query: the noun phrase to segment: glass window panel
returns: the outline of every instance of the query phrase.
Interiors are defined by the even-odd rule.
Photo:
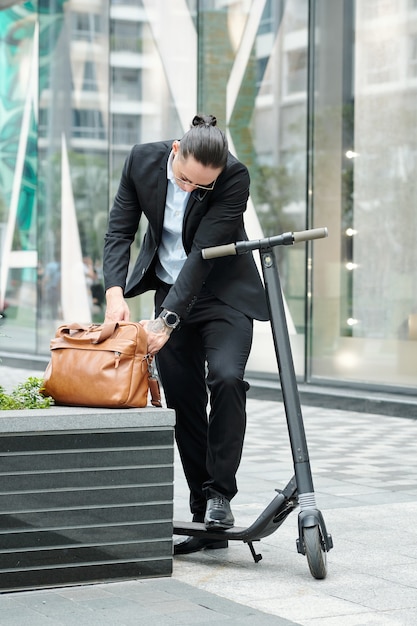
[[[141,69],[132,68],[114,67],[112,70],[112,91],[114,99],[127,100],[141,100],[142,78],[142,73]]]
[[[286,57],[286,71],[285,94],[289,95],[296,93],[305,93],[307,81],[307,68],[308,56],[306,46],[302,47],[304,48],[288,51]]]
[[[35,63],[36,53],[34,7],[25,4],[0,10],[0,84],[1,112],[0,125],[0,313],[4,315],[2,319],[2,348],[8,352],[35,351],[36,347],[37,266],[38,260],[36,247],[37,227],[37,129],[34,104],[37,93],[37,68]]]
[[[131,147],[132,142],[135,143],[141,143],[140,128],[141,130],[141,117],[138,115],[113,115],[113,132],[112,139],[114,145],[120,145],[120,144]]]
[[[269,32],[272,32],[274,27],[273,20],[273,7],[272,0],[266,0],[265,5],[263,12],[258,30],[259,35]]]
[[[102,32],[103,28],[101,15],[84,12],[71,12],[72,24],[72,38],[76,40],[93,41],[96,34]]]
[[[111,23],[111,49],[115,52],[122,52],[141,53],[143,44],[142,37],[142,26],[141,22],[119,20],[113,19]]]
[[[97,89],[96,73],[95,68],[95,64],[90,61],[86,61],[84,67],[84,77],[82,89],[85,91],[96,91]]]
[[[417,98],[415,90],[406,79],[407,55],[410,60],[410,31],[417,26],[415,14],[408,3],[384,2],[357,1],[356,11],[343,11],[342,4],[317,3],[317,33],[315,53],[314,178],[314,219],[329,227],[329,240],[314,247],[314,272],[312,377],[399,388],[416,387],[417,353],[415,348],[417,301],[416,267],[417,255],[415,244],[417,221],[414,205],[417,192],[415,178],[417,143],[415,130],[417,121]],[[343,67],[344,71],[338,74],[335,67]]]
[[[78,137],[104,139],[106,136],[106,132],[104,127],[102,115],[100,110],[82,109],[72,109],[72,116],[73,120],[72,127],[72,137]]]
[[[39,13],[40,39],[39,110],[40,129],[38,143],[39,153],[38,182],[39,203],[38,228],[38,332],[37,345],[39,353],[49,353],[49,340],[62,320],[102,321],[104,313],[103,305],[94,295],[102,284],[102,247],[108,212],[108,72],[109,60],[108,37],[108,0],[100,0],[93,12],[83,11],[72,1],[55,3],[54,10],[48,8]]]
[[[305,229],[306,219],[305,187],[306,183],[306,151],[308,4],[305,0],[293,0],[286,2],[266,2],[260,15],[254,10],[254,3],[243,2],[224,3],[215,11],[211,2],[199,2],[199,109],[215,113],[221,125],[228,128],[231,151],[248,166],[251,177],[251,202],[245,219],[249,237],[268,236],[291,230]],[[304,376],[305,310],[305,247],[300,245],[289,250],[276,248],[284,294],[288,305],[288,315],[297,374]],[[250,371],[275,372],[277,368],[269,325],[260,324],[255,326],[255,338],[249,365]]]

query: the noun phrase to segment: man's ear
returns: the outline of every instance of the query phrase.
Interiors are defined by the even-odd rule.
[[[172,149],[174,153],[174,156],[178,154],[180,147],[180,141],[175,139],[172,145]]]

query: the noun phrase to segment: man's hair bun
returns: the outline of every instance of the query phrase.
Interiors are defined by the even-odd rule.
[[[180,150],[182,158],[187,159],[190,155],[198,162],[205,166],[222,169],[226,166],[228,155],[228,142],[225,134],[221,129],[216,126],[217,120],[214,115],[196,114],[193,119],[190,128],[185,134],[180,141]]]
[[[207,127],[212,126],[216,126],[217,122],[217,120],[215,116],[211,115],[195,115],[192,121],[191,127],[203,126]]]

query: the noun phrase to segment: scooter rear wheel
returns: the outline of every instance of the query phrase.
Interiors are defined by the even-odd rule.
[[[324,544],[320,532],[319,526],[314,526],[312,527],[305,527],[303,530],[303,538],[305,551],[310,571],[313,577],[317,579],[324,579],[327,574],[327,554],[324,548]]]

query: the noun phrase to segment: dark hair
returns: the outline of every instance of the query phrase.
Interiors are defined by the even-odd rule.
[[[190,155],[198,162],[205,166],[209,166],[213,168],[224,168],[227,162],[228,150],[228,145],[225,133],[216,126],[217,120],[215,116],[211,115],[197,115],[193,118],[190,130],[186,132],[180,142],[180,150],[181,156],[185,159]]]

